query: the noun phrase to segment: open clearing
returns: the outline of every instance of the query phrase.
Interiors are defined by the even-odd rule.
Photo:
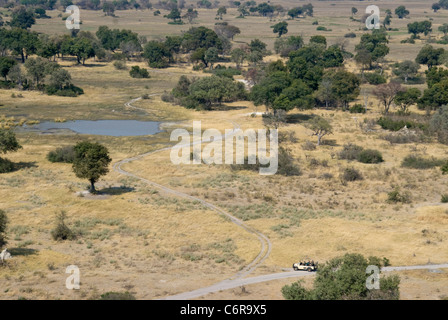
[[[74,133],[53,135],[21,132],[16,135],[24,148],[6,157],[20,166],[18,171],[0,175],[0,208],[8,213],[8,249],[14,257],[0,271],[0,299],[94,299],[109,291],[129,291],[139,299],[159,299],[213,285],[234,276],[258,256],[261,248],[259,238],[201,202],[167,193],[139,179],[123,175],[111,169],[119,161],[171,146],[170,131],[176,128],[191,128],[193,120],[202,122],[203,129],[215,128],[223,132],[239,124],[242,130],[264,127],[261,116],[251,117],[250,113],[265,111],[248,100],[229,103],[220,110],[196,111],[161,101],[161,94],[172,89],[182,74],[204,76],[203,72],[193,70],[190,62],[160,70],[149,68],[145,61],[132,61],[127,64],[148,68],[151,79],[131,79],[128,70],[116,70],[111,62],[87,61],[87,66],[76,65],[76,59],[67,58],[57,61],[72,74],[74,84],[84,89],[84,94],[76,98],[48,96],[37,91],[0,90],[0,116],[42,121],[59,118],[70,120],[128,119],[162,121],[164,132],[152,136],[136,137],[85,136]],[[381,115],[380,103],[370,96],[368,113],[359,115],[337,110],[293,110],[288,113],[297,121],[281,127],[280,131],[294,132],[298,142],[285,142],[304,173],[299,177],[262,176],[255,172],[235,171],[224,165],[172,165],[168,149],[122,164],[121,168],[129,173],[207,202],[231,214],[250,228],[267,236],[273,247],[268,257],[249,275],[253,277],[281,272],[303,257],[310,257],[321,263],[346,253],[358,253],[388,258],[393,267],[448,263],[448,203],[440,203],[441,194],[448,194],[448,176],[442,175],[439,168],[424,170],[401,168],[401,162],[406,155],[415,153],[447,159],[448,146],[436,143],[391,144],[380,137],[387,132],[377,126],[370,132],[364,133],[357,125],[365,119],[378,119]],[[347,40],[347,50],[353,52],[362,32],[360,23],[349,20],[351,6],[359,7],[358,19],[368,2],[338,1],[311,1],[315,7],[314,17],[289,22],[289,35],[303,35],[306,43],[311,35],[325,35],[331,45],[349,32],[357,32],[357,38]],[[101,143],[109,149],[112,160],[110,173],[100,179],[97,185],[100,195],[76,195],[89,187],[87,181],[76,178],[69,164],[51,163],[45,158],[48,152],[58,147],[74,144],[85,139]],[[106,17],[102,11],[82,10],[82,30],[95,32],[100,25],[130,29],[151,40],[179,34],[191,25],[168,25],[163,15],[155,17],[150,10],[116,11],[116,17]],[[448,296],[448,269],[441,269],[436,272],[425,270],[401,271],[401,299],[440,299]],[[270,26],[276,22],[262,17],[236,18],[238,12],[232,7],[223,19],[243,30],[234,40],[234,46],[260,37],[272,51],[276,37]],[[282,299],[281,287],[295,280],[291,278],[247,285],[203,296],[198,299]],[[408,36],[406,26],[411,20],[393,18],[392,27],[400,30],[390,32],[388,61],[414,60],[424,43],[419,41],[413,45],[399,43]],[[410,9],[412,21],[433,17],[433,30],[448,21],[448,9],[433,14],[427,1],[374,1],[383,10],[404,4]],[[315,141],[303,124],[312,113],[331,119],[335,134],[326,137],[328,143],[311,151],[301,148],[306,141]],[[373,165],[340,160],[335,156],[347,142],[380,150],[386,162]],[[56,216],[62,209],[68,214],[67,224],[83,235],[74,241],[57,242],[50,238]],[[31,30],[51,34],[66,34],[65,24],[55,10],[47,12],[53,19],[39,19]],[[65,285],[67,265],[78,265],[81,273],[81,290],[67,290]],[[364,180],[343,185],[339,178],[341,167],[353,166],[362,172]],[[386,195],[397,186],[413,194],[410,203],[388,204]],[[216,10],[198,9],[199,17],[194,23],[212,28],[215,23]],[[316,31],[314,20],[332,32]],[[344,63],[351,72],[357,68],[352,59]],[[292,8],[296,1],[272,1]],[[264,61],[275,61],[279,55],[266,56]],[[305,277],[305,286],[312,286],[311,277]],[[414,106],[412,112],[425,114]],[[363,85],[370,93],[372,85]],[[149,99],[136,99],[144,95]]]

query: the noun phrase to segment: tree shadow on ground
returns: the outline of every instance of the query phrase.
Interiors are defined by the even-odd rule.
[[[35,168],[39,167],[35,164],[38,162],[34,161],[32,162],[20,162],[14,163],[15,170],[13,171],[16,171],[27,168]]]
[[[104,188],[100,190],[97,190],[96,195],[120,195],[131,192],[135,191],[135,188],[131,187],[126,187],[120,186],[122,187],[112,187]]]
[[[302,122],[307,121],[313,118],[314,116],[315,115],[297,114],[291,114],[286,116],[286,123],[292,124],[296,124]]]
[[[8,250],[14,258],[14,256],[26,256],[36,254],[38,251],[36,249],[26,248],[8,248]]]
[[[245,106],[236,106],[220,105],[222,106],[217,105],[216,106],[212,106],[212,108],[208,111],[223,111],[240,110],[247,109],[247,107]]]

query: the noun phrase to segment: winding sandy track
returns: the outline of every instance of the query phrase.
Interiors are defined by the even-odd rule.
[[[269,274],[248,278],[244,278],[254,271],[257,267],[261,265],[270,254],[272,247],[270,240],[263,234],[245,224],[239,219],[218,207],[204,200],[169,188],[127,171],[122,168],[122,165],[147,157],[155,153],[171,150],[171,146],[160,149],[122,160],[114,164],[113,169],[117,172],[124,175],[138,179],[169,194],[200,202],[206,207],[218,213],[227,217],[234,223],[248,232],[256,236],[260,242],[260,251],[256,258],[244,268],[231,278],[210,286],[187,292],[171,296],[165,297],[166,300],[184,300],[197,298],[211,293],[235,288],[246,285],[289,278],[306,277],[315,276],[315,273],[295,271],[286,268],[284,272]],[[403,266],[393,267],[385,267],[380,270],[383,272],[417,270],[421,270],[425,269],[432,270],[448,268],[448,264],[436,264],[432,265]],[[125,103],[125,107],[141,110],[146,112],[146,110],[132,105],[135,102],[141,99],[140,97]],[[227,135],[233,135],[240,131],[240,126],[232,121],[234,129],[226,135],[222,135],[220,139],[224,139]],[[180,148],[184,146],[193,145],[202,142],[200,141],[195,141],[190,144],[177,146]],[[161,95],[159,94],[153,94],[149,96]],[[201,141],[204,142],[211,142],[209,141]]]
[[[245,224],[244,222],[218,207],[204,200],[169,188],[127,171],[122,168],[123,165],[149,156],[155,153],[171,150],[172,147],[167,147],[149,152],[133,157],[124,159],[114,164],[113,169],[117,172],[124,175],[138,179],[169,194],[199,202],[208,208],[218,213],[218,214],[226,216],[232,222],[246,231],[256,236],[260,243],[260,251],[253,261],[251,262],[231,278],[233,280],[243,278],[255,270],[258,266],[262,264],[269,255],[272,249],[272,245],[269,239],[263,234],[251,227]],[[239,124],[232,122],[234,129],[216,140],[223,140],[228,136],[234,135],[241,130]],[[125,103],[125,107],[145,111],[144,109],[134,106],[131,104],[141,99],[141,96]],[[183,145],[176,145],[176,148],[180,148],[201,143],[211,142],[211,140],[204,140],[200,141],[194,141],[191,143]],[[159,94],[153,94],[149,96],[161,95]]]

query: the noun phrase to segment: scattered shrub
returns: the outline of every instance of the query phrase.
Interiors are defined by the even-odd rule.
[[[128,292],[107,292],[103,294],[102,293],[100,300],[136,300],[135,296]]]
[[[307,141],[303,144],[302,145],[302,149],[307,151],[311,151],[316,150],[317,147],[316,146],[313,142],[309,141]]]
[[[355,105],[350,108],[349,107],[349,112],[352,113],[362,113],[362,114],[366,113],[366,108],[361,104],[355,104]]]
[[[409,129],[415,129],[426,130],[428,126],[427,124],[421,123],[416,122],[409,119],[396,117],[396,119],[395,119],[391,117],[380,117],[377,122],[383,129],[393,131],[398,131],[402,129],[406,126]]]
[[[356,38],[356,33],[352,32],[348,33],[343,36],[346,38]]]
[[[364,76],[365,80],[370,84],[372,85],[376,85],[383,84],[387,82],[387,79],[382,75],[376,72],[372,72],[374,73],[365,73]]]
[[[403,144],[422,141],[421,140],[420,136],[419,136],[415,134],[403,134],[389,133],[391,134],[383,135],[382,138],[383,139],[393,144]]]
[[[8,218],[5,212],[6,211],[0,210],[0,248],[1,248],[7,244],[7,237],[6,233],[8,222]]]
[[[144,68],[140,68],[139,66],[132,66],[130,72],[130,76],[133,78],[150,78],[150,76],[148,70]]]
[[[345,168],[343,171],[342,176],[343,177],[341,177],[343,181],[350,182],[361,180],[363,180],[363,178],[360,172],[354,168]]]
[[[367,149],[360,152],[358,157],[358,161],[362,163],[373,164],[380,163],[384,161],[382,155],[379,151],[370,149]]]
[[[74,147],[72,146],[65,146],[67,147],[58,148],[54,151],[50,151],[47,155],[47,160],[54,163],[57,162],[69,163],[73,163],[73,162],[75,155]]]
[[[394,190],[388,193],[388,197],[387,202],[390,203],[410,203],[410,193],[408,192],[401,193],[398,187],[397,186]]]
[[[55,228],[51,232],[52,238],[57,241],[62,240],[72,240],[76,238],[75,235],[69,227],[65,224],[66,214],[63,210],[57,216],[57,224]]]
[[[113,66],[116,68],[114,69],[121,70],[127,70],[127,67],[125,61],[119,60],[115,61],[114,60]]]
[[[338,157],[339,159],[350,160],[357,160],[359,157],[359,155],[363,149],[362,147],[349,143],[344,145],[342,150],[338,153]]]
[[[444,203],[448,203],[448,194],[443,194],[441,197],[441,202]]]
[[[46,94],[67,97],[76,97],[80,95],[84,94],[84,90],[76,86],[72,85],[67,86],[61,89],[50,85],[47,86],[45,86],[45,90]]]
[[[440,160],[433,157],[429,158],[425,158],[417,155],[409,155],[404,158],[402,163],[401,166],[405,168],[418,169],[428,169],[443,165],[444,164],[444,160]]]
[[[0,159],[0,173],[6,173],[11,172],[15,170],[15,166],[14,163],[7,159],[1,158]]]

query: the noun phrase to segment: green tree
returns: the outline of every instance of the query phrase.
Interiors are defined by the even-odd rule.
[[[273,26],[270,27],[273,28],[273,33],[277,33],[279,38],[284,34],[288,33],[288,28],[287,30],[288,24],[286,21],[283,21],[278,23]]]
[[[448,33],[448,23],[445,23],[441,26],[439,26],[438,30],[444,34],[445,37]]]
[[[448,143],[448,105],[442,105],[437,111],[430,119],[430,130],[436,134],[440,143],[447,145]],[[448,173],[448,166],[446,163],[444,167],[445,170],[443,170],[444,174]]]
[[[10,26],[13,28],[27,29],[31,28],[31,26],[35,24],[35,20],[34,13],[30,10],[28,10],[24,7],[20,7],[19,9],[15,10],[12,14],[12,18],[10,22]]]
[[[181,21],[181,12],[176,8],[175,8],[171,10],[169,14],[164,16],[164,17],[168,19],[173,20],[173,23],[180,23]]]
[[[168,67],[170,62],[172,58],[172,54],[165,44],[161,42],[155,41],[149,41],[144,47],[144,51],[143,55],[147,60],[150,67],[157,68],[163,68]]]
[[[402,19],[406,17],[410,14],[409,10],[407,10],[405,6],[400,6],[395,9],[395,14],[399,17],[397,18]]]
[[[306,126],[313,132],[312,136],[316,135],[318,139],[317,146],[321,145],[322,139],[325,136],[333,133],[333,128],[329,122],[325,119],[319,116],[316,116],[307,122]]]
[[[430,88],[425,90],[421,99],[419,100],[418,105],[419,109],[425,109],[429,112],[431,110],[437,109],[444,105],[448,105],[448,79],[445,79],[435,84]]]
[[[109,171],[109,165],[112,160],[109,156],[109,153],[107,148],[101,144],[85,141],[77,143],[74,148],[75,152],[75,157],[73,163],[73,171],[78,178],[84,179],[88,179],[91,185],[90,190],[96,193],[95,184],[101,176],[106,175]]]
[[[216,16],[217,16],[219,20],[222,20],[223,19],[223,15],[227,14],[227,10],[226,7],[223,6],[218,8]]]
[[[416,63],[413,61],[407,60],[396,64],[393,71],[395,75],[399,76],[402,79],[407,83],[409,78],[415,77],[418,73],[420,65]]]
[[[210,66],[210,69],[213,69],[213,64],[218,61],[219,61],[219,57],[218,50],[217,48],[212,47],[208,49],[207,49],[204,54],[204,58]]]
[[[244,50],[240,48],[236,48],[231,51],[231,61],[235,63],[237,68],[239,69],[242,63],[243,63],[247,56],[245,51]]]
[[[48,69],[47,69],[49,64],[48,60],[39,57],[35,58],[29,58],[25,63],[25,67],[27,70],[28,75],[32,78],[35,85],[38,88],[44,80],[45,77],[48,73]]]
[[[0,76],[4,77],[5,81],[7,81],[7,76],[13,66],[17,64],[16,63],[15,59],[12,58],[7,56],[2,56],[4,57],[0,57]]]
[[[192,24],[194,20],[198,18],[198,11],[192,8],[188,8],[187,12],[182,16],[183,19],[187,19],[190,24]]]
[[[409,111],[409,107],[416,104],[420,98],[422,94],[422,92],[417,88],[411,88],[404,91],[401,91],[395,96],[394,101],[397,106],[400,107],[400,111],[404,114],[407,114]]]
[[[378,85],[373,91],[374,96],[383,104],[384,109],[384,113],[387,114],[389,111],[391,105],[394,101],[397,95],[401,92],[405,91],[405,90],[399,83],[391,82],[392,83]]]
[[[213,104],[220,104],[223,102],[234,101],[244,96],[245,95],[244,84],[232,80],[226,77],[220,77],[213,75],[214,76],[202,78],[192,83],[189,88],[189,99],[193,100],[196,104],[201,105],[205,110],[210,110]]]
[[[59,89],[57,90],[61,90],[65,87],[69,87],[71,84],[72,86],[72,81],[70,73],[67,70],[60,68],[55,70],[50,74],[49,84],[53,87]]]
[[[445,51],[443,48],[440,48],[436,49],[430,45],[425,45],[420,51],[417,56],[415,61],[420,64],[423,64],[428,66],[428,70],[435,66],[437,66],[443,63],[442,58]]]
[[[441,5],[438,3],[434,3],[431,8],[433,8],[431,9],[435,12],[437,12],[441,9]]]
[[[6,233],[8,224],[8,218],[5,212],[6,211],[0,210],[0,248],[1,248],[7,244],[7,237]]]
[[[369,33],[362,35],[360,43],[355,47],[356,53],[355,60],[359,63],[365,64],[368,63],[370,69],[372,69],[372,64],[379,61],[380,59],[385,57],[389,52],[388,41],[386,36],[386,32],[379,30],[375,30],[371,33]]]
[[[22,147],[17,140],[14,132],[10,129],[6,129],[0,128],[0,154],[5,154],[8,152],[15,152],[22,148]],[[12,163],[5,159],[0,158],[0,173],[4,173],[12,171],[14,169],[14,165]]]
[[[369,276],[366,272],[368,266],[373,265],[381,268],[380,259],[376,257],[365,258],[359,254],[347,254],[342,257],[337,257],[329,261],[319,268],[311,290],[305,289],[299,282],[288,285],[282,288],[282,293],[285,298],[289,300],[372,300],[376,299],[387,300],[399,300],[399,288],[400,280],[398,276],[394,275],[389,277],[385,276],[381,277],[379,290],[374,289],[370,290],[365,286]]]
[[[344,109],[347,109],[350,102],[354,101],[359,95],[360,91],[360,81],[358,77],[354,74],[344,70],[339,70],[341,71],[332,72],[328,74],[325,78],[330,80],[332,84],[332,89],[335,100],[339,102],[339,104],[343,106]]]

